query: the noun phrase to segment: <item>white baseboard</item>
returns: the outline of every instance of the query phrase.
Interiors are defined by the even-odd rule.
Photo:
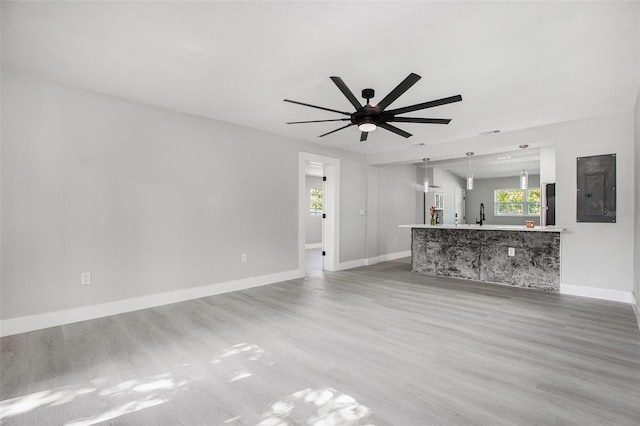
[[[336,271],[340,271],[359,267],[364,266],[366,266],[366,262],[365,259],[357,259],[357,260],[340,263],[337,268]]]
[[[46,328],[123,313],[209,296],[231,292],[280,282],[300,278],[304,276],[299,270],[292,270],[282,272],[186,289],[121,300],[113,302],[47,313],[0,320],[0,336],[6,336]]]
[[[374,265],[381,262],[389,261],[411,256],[411,251],[402,251],[404,252],[399,252],[382,255],[366,259],[359,259],[352,261],[340,263],[338,266],[337,271],[345,270],[354,268],[364,266]]]
[[[310,244],[305,244],[305,249],[311,249],[322,248],[322,243],[308,243]]]
[[[633,295],[637,297],[633,297],[634,301],[633,299],[632,307],[634,311],[638,325],[639,330],[640,328],[640,308],[638,304],[638,298],[640,295]]]
[[[627,303],[633,304],[635,301],[632,292],[628,291],[617,290],[601,288],[583,286],[568,284],[560,284],[560,293],[605,300]]]
[[[367,265],[373,265],[381,262],[394,260],[402,258],[411,256],[411,251],[410,250],[406,251],[399,252],[386,254],[367,259]]]

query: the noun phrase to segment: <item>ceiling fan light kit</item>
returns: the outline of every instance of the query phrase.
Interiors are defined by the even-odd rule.
[[[374,123],[366,122],[358,125],[358,129],[362,132],[370,132],[376,130],[377,127]]]
[[[370,101],[375,95],[374,89],[368,88],[362,90],[362,97],[366,100],[366,104],[362,105],[341,78],[336,76],[329,77],[354,107],[356,111],[351,113],[292,100],[283,99],[287,102],[349,116],[349,118],[289,122],[286,124],[296,124],[341,121],[350,123],[319,136],[323,137],[349,127],[356,125],[361,132],[360,142],[366,141],[368,133],[379,127],[406,138],[411,137],[411,134],[389,123],[396,122],[432,124],[447,124],[452,120],[448,119],[409,117],[401,117],[397,115],[462,101],[461,95],[457,95],[391,110],[385,110],[389,105],[396,100],[422,78],[415,73],[411,73],[376,105],[371,105]]]

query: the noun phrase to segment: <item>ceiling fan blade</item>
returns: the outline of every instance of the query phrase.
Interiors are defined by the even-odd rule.
[[[285,102],[287,102],[305,106],[323,110],[337,113],[345,115],[351,115],[351,113],[336,110],[318,106],[300,102],[287,99],[284,99]]]
[[[456,102],[462,101],[461,95],[457,95],[449,97],[431,101],[423,103],[405,107],[387,111],[385,112],[391,115],[395,115],[419,110],[434,107]]]
[[[392,132],[404,137],[407,138],[412,136],[413,135],[396,127],[388,124],[386,123],[378,123],[377,126],[385,129]]]
[[[355,96],[340,77],[332,76],[331,79],[345,96],[354,107],[357,110],[363,107],[362,106]]]
[[[403,94],[417,82],[422,77],[414,73],[412,73],[407,77],[395,88],[380,101],[377,106],[383,110]]]
[[[439,124],[447,124],[452,120],[450,119],[426,118],[402,117],[394,117],[385,121],[390,122],[397,122],[416,123]]]
[[[360,142],[363,142],[367,140],[368,132],[361,132]]]
[[[354,125],[353,123],[350,123],[344,126],[334,130],[321,135],[318,137],[323,137],[336,132],[338,131]]]
[[[342,121],[348,121],[351,119],[347,118],[343,118],[341,119],[334,119],[322,120],[302,121],[288,122],[285,124],[294,124],[313,123],[327,122]]]

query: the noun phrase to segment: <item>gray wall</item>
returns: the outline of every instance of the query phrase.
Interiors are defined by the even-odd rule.
[[[341,262],[364,258],[364,222],[358,211],[366,205],[364,156],[291,139],[235,125],[202,118],[2,72],[2,234],[1,319],[68,309],[298,269],[298,152],[305,151],[341,159],[340,232]],[[91,271],[92,285],[80,286],[80,273]],[[240,253],[248,254],[248,263],[240,264]]]
[[[634,269],[634,293],[637,304],[640,308],[640,93],[639,91],[636,101],[634,112],[634,136],[635,158],[635,199],[634,220],[634,252],[635,256]],[[639,322],[640,324],[640,318],[638,318]]]
[[[486,223],[491,224],[516,225],[524,225],[526,220],[534,220],[538,226],[540,224],[539,217],[507,217],[494,215],[494,191],[497,189],[519,188],[519,176],[514,177],[487,179],[474,179],[474,190],[466,190],[466,213],[467,223],[475,223],[479,218],[480,204],[484,202]],[[529,175],[529,188],[538,188],[540,184],[539,181],[539,175]]]
[[[410,228],[399,228],[398,225],[405,224],[412,224],[417,222],[416,214],[418,210],[416,206],[416,193],[421,192],[422,186],[416,183],[416,168],[413,164],[409,165],[379,167],[377,171],[377,202],[378,206],[377,213],[377,256],[411,250],[411,239]]]
[[[306,244],[316,244],[322,242],[322,219],[321,215],[317,215],[307,214],[306,219],[306,225],[305,240]],[[306,195],[309,196],[310,190],[312,188],[322,188],[322,178],[314,176],[305,176]]]
[[[607,223],[576,223],[576,170],[576,157],[617,153],[617,208],[623,211],[631,211],[634,207],[634,194],[639,184],[634,179],[633,130],[633,111],[621,113],[550,126],[561,130],[552,139],[563,142],[556,144],[556,215],[557,225],[566,228],[562,238],[562,269],[563,283],[631,291],[633,284],[633,249],[634,243],[633,216],[620,217],[615,224]]]

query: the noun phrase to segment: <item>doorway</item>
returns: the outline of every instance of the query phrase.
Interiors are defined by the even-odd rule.
[[[454,191],[454,223],[456,223],[455,220],[456,218],[458,224],[466,224],[465,209],[465,190],[457,188]]]
[[[323,251],[324,231],[324,221],[323,217],[324,211],[324,206],[325,182],[323,181],[324,173],[324,164],[310,161],[306,161],[305,166],[305,196],[308,197],[308,214],[305,215],[305,259],[306,271],[308,275],[316,275],[324,270],[322,251]]]
[[[315,272],[324,270],[333,271],[337,270],[339,259],[339,164],[339,159],[301,152],[299,158],[299,251],[298,262],[301,275],[306,275],[308,269]]]

